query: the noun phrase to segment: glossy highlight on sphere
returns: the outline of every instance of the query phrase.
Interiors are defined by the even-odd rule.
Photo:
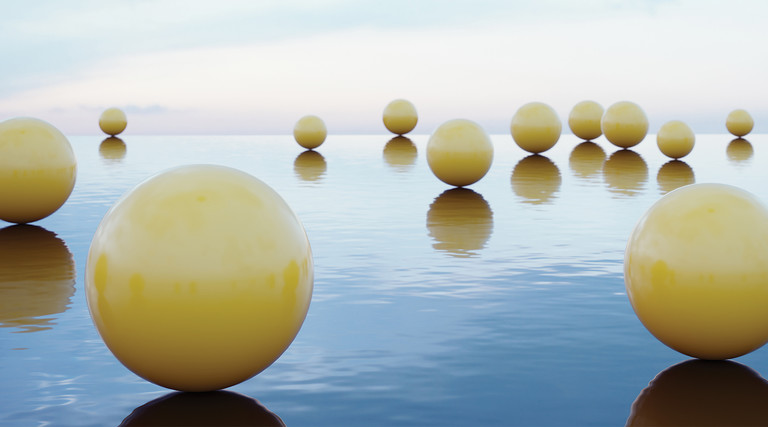
[[[427,145],[427,158],[429,166],[436,177],[447,184],[459,187],[470,185],[480,180],[489,171],[493,158],[493,146],[489,136],[477,123],[464,119],[454,119],[440,125],[430,138]]]
[[[737,109],[729,113],[726,120],[726,127],[729,132],[735,136],[742,137],[748,134],[752,131],[754,124],[753,118],[751,116],[748,112],[742,109]]]
[[[74,187],[76,178],[76,159],[70,143],[62,133],[49,123],[33,118],[13,118],[0,123],[0,220],[15,223],[29,223],[45,218],[60,208],[69,197]]]
[[[634,103],[627,101],[621,101],[610,106],[605,112],[601,120],[601,128],[603,133],[608,141],[617,146],[623,148],[633,147],[641,142],[647,134],[649,124],[647,117],[641,107]]]
[[[322,119],[313,115],[308,115],[299,119],[295,125],[293,131],[294,138],[300,146],[309,149],[313,149],[318,147],[325,141],[327,134],[327,129]]]
[[[383,114],[383,122],[385,126],[389,131],[398,135],[403,135],[408,133],[414,129],[418,121],[418,115],[415,107],[410,101],[403,99],[397,99],[390,102],[385,108]]]
[[[249,379],[269,366],[287,349],[302,325],[310,303],[313,285],[313,262],[310,246],[302,224],[282,198],[266,184],[250,175],[228,167],[208,165],[191,165],[170,169],[146,180],[127,193],[109,210],[96,230],[87,258],[85,281],[86,296],[92,319],[108,348],[130,370],[147,380],[168,388],[185,391],[211,391],[225,388]]]
[[[545,152],[554,146],[560,137],[562,126],[559,118],[554,110],[546,104],[539,102],[531,102],[520,107],[513,117],[510,127],[511,135],[518,146],[524,150],[535,154]]]
[[[578,103],[573,107],[569,115],[568,122],[569,127],[574,135],[584,140],[589,141],[597,138],[602,135],[601,120],[604,113],[603,107],[598,102],[586,100]]]
[[[695,143],[695,135],[688,125],[681,121],[673,120],[662,125],[657,134],[657,145],[663,154],[673,159],[677,159],[687,156],[692,150]]]
[[[739,188],[722,184],[693,184],[674,190],[656,202],[639,221],[629,239],[625,254],[624,271],[627,294],[636,314],[645,327],[664,344],[684,354],[701,359],[721,360],[742,356],[764,345],[768,339],[768,253],[768,209],[753,195]]]
[[[99,120],[99,126],[102,131],[109,135],[114,136],[123,132],[127,126],[127,119],[125,114],[122,110],[112,107],[114,108],[109,108],[102,113]]]

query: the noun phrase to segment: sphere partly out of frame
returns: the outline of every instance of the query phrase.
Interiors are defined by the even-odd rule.
[[[695,143],[695,135],[688,125],[681,121],[674,120],[664,123],[657,133],[657,144],[662,153],[670,158],[677,159],[684,157],[692,151]]]
[[[386,128],[391,132],[398,135],[403,135],[408,133],[414,129],[418,121],[418,115],[415,107],[410,101],[403,99],[397,99],[390,102],[385,108],[383,112],[383,122]]]
[[[535,154],[545,152],[554,146],[560,137],[562,128],[561,122],[556,113],[551,107],[546,104],[539,102],[531,102],[520,107],[512,118],[510,129],[513,138],[517,145],[524,150]]]
[[[0,123],[0,220],[15,223],[29,223],[45,218],[60,208],[68,199],[74,187],[76,178],[76,159],[69,141],[59,130],[47,122],[33,118],[13,118]]]
[[[753,195],[739,188],[722,184],[692,184],[670,192],[655,203],[639,221],[629,239],[625,254],[624,271],[627,294],[636,314],[645,327],[664,344],[686,355],[702,359],[719,360],[738,357],[760,348],[768,341],[768,258],[768,209]]]
[[[608,141],[617,146],[623,148],[629,148],[638,144],[644,139],[647,134],[649,123],[646,115],[642,108],[636,104],[628,101],[621,101],[610,106],[605,112],[601,120],[601,128],[603,133]]]
[[[480,180],[488,171],[492,163],[494,149],[489,136],[477,123],[464,119],[455,119],[446,122],[439,126],[431,136],[427,145],[427,159],[430,169],[436,177],[447,184],[459,187],[470,185]]]
[[[568,122],[569,127],[573,134],[579,138],[588,141],[596,139],[602,135],[601,121],[604,111],[603,107],[598,102],[587,100],[578,103],[573,107],[569,115]]]
[[[135,187],[113,205],[96,230],[87,258],[85,278],[86,296],[92,319],[107,346],[122,364],[142,378],[164,387],[184,391],[210,391],[226,388],[251,378],[269,366],[286,350],[300,329],[309,307],[313,286],[313,261],[309,242],[302,224],[282,198],[263,182],[243,172],[223,166],[189,165],[171,169],[154,176]]]
[[[123,132],[127,126],[127,119],[125,114],[122,110],[112,107],[114,108],[109,108],[102,113],[99,120],[99,126],[102,131],[109,135],[114,136]]]
[[[318,147],[325,141],[327,134],[327,130],[325,124],[322,119],[314,115],[308,115],[299,119],[295,125],[293,131],[294,138],[300,146],[309,149],[313,149]]]
[[[748,134],[752,131],[754,124],[753,118],[751,116],[748,112],[742,109],[737,109],[729,113],[726,120],[726,127],[729,132],[735,136],[742,137]]]

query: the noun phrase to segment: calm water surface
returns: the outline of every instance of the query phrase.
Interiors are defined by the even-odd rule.
[[[768,351],[765,347],[732,362],[695,362],[659,343],[638,321],[626,297],[622,275],[623,249],[636,221],[663,193],[692,182],[720,182],[740,186],[768,202],[768,135],[754,135],[738,142],[728,135],[699,135],[693,153],[680,162],[671,162],[658,151],[653,134],[632,150],[618,150],[602,138],[586,144],[567,134],[544,156],[528,156],[506,135],[494,135],[495,163],[483,180],[465,189],[452,189],[432,176],[425,158],[426,134],[394,139],[389,135],[331,136],[315,151],[304,152],[289,136],[129,136],[109,141],[97,136],[70,137],[78,159],[78,182],[68,202],[55,214],[29,227],[0,223],[0,426],[48,426],[181,425],[202,422],[220,425],[253,424],[301,426],[375,425],[380,426],[534,426],[660,424],[667,419],[671,425],[723,421],[724,425],[766,422]],[[176,393],[140,379],[122,366],[104,346],[89,317],[82,280],[89,243],[102,216],[119,196],[147,177],[170,167],[189,163],[213,163],[234,167],[256,176],[279,192],[302,220],[312,244],[316,267],[313,299],[304,326],[288,351],[265,372],[224,392],[201,394]]]

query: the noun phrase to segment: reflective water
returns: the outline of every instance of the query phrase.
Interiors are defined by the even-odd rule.
[[[387,135],[332,136],[314,152],[304,152],[290,136],[98,137],[71,137],[78,160],[78,180],[71,198],[57,213],[31,226],[0,225],[0,425],[183,425],[206,424],[437,426],[457,425],[546,426],[573,425],[655,425],[766,423],[767,348],[730,362],[690,362],[652,337],[637,320],[625,295],[622,275],[623,249],[635,222],[660,195],[692,182],[721,182],[740,186],[768,202],[768,135],[755,135],[740,141],[725,135],[698,135],[695,151],[682,161],[670,161],[657,150],[653,134],[632,150],[618,150],[602,138],[590,144],[566,135],[545,155],[527,155],[506,135],[493,136],[496,152],[492,168],[484,179],[466,189],[451,189],[430,173],[425,156],[426,134],[397,139]],[[92,325],[85,302],[83,280],[86,254],[97,223],[115,200],[140,181],[168,167],[192,163],[214,163],[235,167],[259,177],[282,195],[304,223],[315,253],[315,294],[304,326],[289,350],[265,372],[224,392],[194,395],[173,392],[144,381],[125,369],[108,351]]]

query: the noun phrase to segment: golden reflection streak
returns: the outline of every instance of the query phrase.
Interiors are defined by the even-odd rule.
[[[312,150],[306,150],[298,155],[294,161],[294,174],[300,179],[307,182],[316,182],[321,180],[327,171],[327,164],[325,158],[319,152]]]
[[[386,144],[383,150],[383,157],[387,164],[398,172],[408,172],[415,166],[418,154],[416,145],[408,137],[402,136],[396,136],[389,140]]]
[[[727,156],[730,161],[736,164],[748,162],[753,157],[754,151],[752,144],[747,140],[743,138],[735,138],[727,145],[726,152]]]
[[[623,149],[615,152],[607,159],[603,165],[603,178],[610,191],[617,195],[634,196],[638,194],[644,187],[648,179],[648,168],[646,163],[642,157],[636,152],[628,149]]]
[[[602,147],[595,143],[590,141],[585,141],[574,147],[569,157],[569,166],[574,175],[580,178],[588,179],[600,174],[604,163],[606,159],[606,154]]]
[[[661,166],[657,174],[657,181],[662,194],[665,194],[678,188],[695,183],[695,175],[693,170],[686,162],[679,160],[671,160]]]
[[[525,202],[535,204],[549,203],[554,197],[559,190],[562,180],[560,172],[557,166],[548,158],[542,155],[534,154],[521,159],[514,167],[511,176],[511,184],[513,192],[518,196],[523,198]]]
[[[99,147],[100,156],[108,163],[119,163],[125,157],[127,150],[126,144],[121,138],[114,136],[110,136],[102,141]]]
[[[477,255],[476,251],[484,248],[493,231],[493,213],[489,204],[479,193],[467,188],[453,188],[445,191],[435,198],[427,213],[427,228],[430,236],[435,241],[433,248],[455,257],[472,257]]]

